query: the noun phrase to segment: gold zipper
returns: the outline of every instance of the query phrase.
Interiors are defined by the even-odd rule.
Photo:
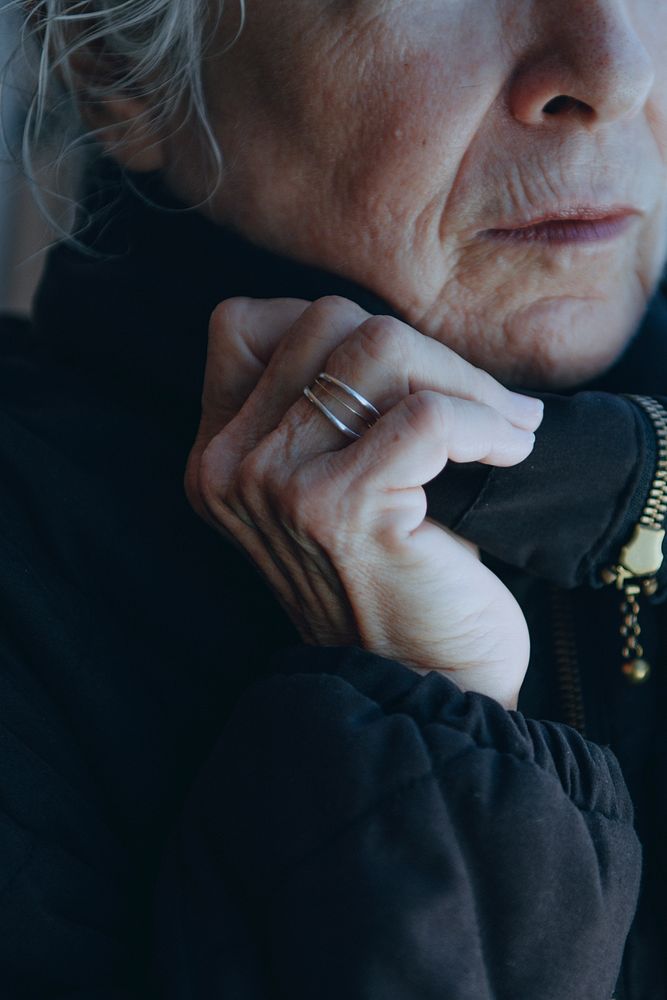
[[[621,669],[625,677],[633,684],[643,683],[649,677],[651,669],[640,641],[641,630],[639,597],[653,595],[657,589],[656,575],[663,562],[664,525],[667,514],[667,411],[652,397],[636,395],[626,396],[641,407],[648,415],[655,431],[657,443],[657,466],[647,502],[631,537],[621,550],[617,564],[602,570],[601,578],[605,584],[614,584],[623,595],[620,607],[621,618],[620,633],[622,640]]]
[[[630,539],[622,548],[617,563],[602,571],[602,579],[607,584],[614,584],[624,594],[621,604],[622,672],[631,683],[643,683],[651,673],[639,639],[642,630],[639,621],[639,595],[650,596],[657,591],[657,574],[662,565],[667,511],[667,411],[652,397],[629,395],[630,399],[643,408],[651,420],[657,439],[657,466],[647,502]],[[581,676],[578,659],[573,608],[570,593],[552,585],[550,589],[556,673],[564,722],[586,736],[586,725]]]
[[[577,650],[573,608],[570,593],[556,586],[551,586],[550,591],[553,632],[553,644],[556,675],[563,722],[567,725],[577,730],[584,736],[586,735],[586,722],[581,678]]]

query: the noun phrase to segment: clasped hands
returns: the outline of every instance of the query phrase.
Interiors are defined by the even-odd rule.
[[[201,422],[186,470],[185,485],[189,502],[208,523],[242,549],[266,579],[307,644],[357,645],[422,671],[441,670],[462,689],[485,693],[508,708],[515,708],[529,659],[529,635],[523,613],[507,588],[480,560],[476,548],[427,517],[424,486],[451,461],[513,466],[529,456],[542,416],[541,402],[508,390],[441,343],[388,316],[373,317],[349,300],[330,296],[317,301],[230,299],[218,306],[211,319]],[[303,390],[324,370],[373,402],[383,416],[352,443],[304,397]]]

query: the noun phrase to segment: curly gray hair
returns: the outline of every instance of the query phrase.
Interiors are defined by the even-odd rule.
[[[100,103],[123,94],[142,99],[145,109],[139,122],[158,133],[166,128],[174,129],[187,120],[195,121],[211,153],[219,176],[221,168],[220,154],[209,124],[203,84],[203,61],[222,16],[226,0],[8,0],[7,9],[19,11],[22,17],[21,48],[32,73],[21,155],[28,174],[32,178],[32,149],[47,136],[57,135],[62,154],[95,138],[100,130],[85,127],[81,111],[83,105]],[[238,0],[239,24],[227,47],[236,42],[245,20],[245,0]]]

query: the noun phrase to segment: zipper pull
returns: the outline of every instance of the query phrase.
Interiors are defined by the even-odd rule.
[[[644,651],[639,639],[641,632],[641,626],[638,619],[640,608],[637,598],[641,592],[641,584],[627,581],[623,587],[624,599],[620,604],[621,620],[620,634],[623,640],[621,671],[630,683],[635,685],[644,683],[651,674],[651,666],[644,657]]]
[[[637,578],[654,577],[661,568],[663,561],[663,552],[662,548],[666,533],[664,528],[650,527],[642,523],[638,523],[629,542],[622,548],[619,558],[619,569],[624,575]]]
[[[663,545],[666,534],[664,526],[667,515],[667,411],[652,397],[629,395],[630,399],[642,408],[649,417],[655,431],[657,446],[657,463],[651,489],[643,511],[631,537],[621,550],[617,564],[602,570],[601,577],[605,584],[614,584],[624,595],[620,606],[621,618],[620,634],[623,641],[621,671],[631,684],[643,684],[650,676],[651,666],[644,657],[644,651],[639,639],[641,633],[639,595],[650,596],[656,593],[658,584],[656,576],[663,563]]]

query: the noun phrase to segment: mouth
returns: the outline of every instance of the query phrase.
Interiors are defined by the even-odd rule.
[[[624,206],[608,208],[575,207],[544,215],[536,219],[505,225],[482,231],[479,235],[484,238],[506,243],[565,244],[608,242],[624,234],[640,213],[636,209]]]

